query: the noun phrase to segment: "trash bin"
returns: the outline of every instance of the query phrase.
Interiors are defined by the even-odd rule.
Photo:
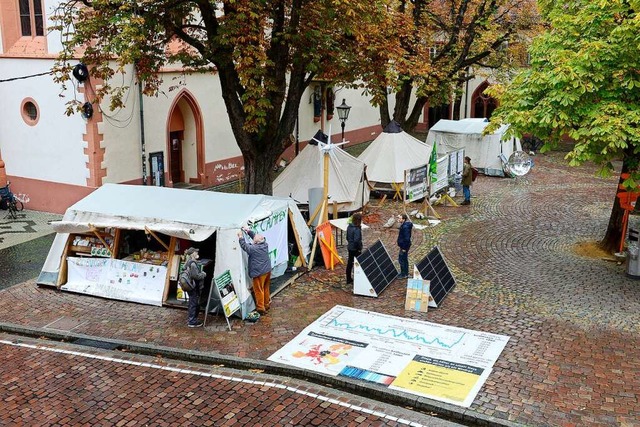
[[[627,268],[626,273],[628,277],[635,279],[640,279],[640,262],[638,242],[636,241],[630,241],[627,251],[628,252],[627,259]]]

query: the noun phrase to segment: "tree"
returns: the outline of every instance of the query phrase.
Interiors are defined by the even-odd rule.
[[[509,68],[522,62],[526,44],[531,34],[538,32],[538,15],[535,0],[400,0],[397,6],[397,13],[402,16],[404,25],[395,27],[400,50],[390,53],[388,61],[378,64],[387,67],[386,72],[376,74],[366,81],[367,88],[374,96],[374,103],[379,105],[381,120],[384,127],[392,118],[409,132],[415,128],[427,102],[433,107],[450,103],[453,94],[460,98],[463,83],[475,76],[473,70]],[[388,87],[392,87],[395,105],[392,115],[389,110]]]
[[[68,61],[80,52],[82,61],[90,66],[90,75],[105,82],[97,91],[95,103],[109,96],[111,109],[120,106],[125,88],[111,84],[112,78],[129,64],[135,64],[138,77],[147,95],[156,93],[161,82],[158,70],[166,64],[181,64],[187,72],[215,72],[219,76],[223,98],[234,136],[243,156],[245,169],[245,188],[248,193],[271,194],[273,167],[279,157],[290,144],[301,96],[317,74],[351,75],[352,79],[358,78],[358,64],[364,64],[361,46],[368,42],[370,50],[377,42],[386,43],[378,34],[383,34],[390,21],[386,0],[231,0],[223,1],[201,0],[148,0],[128,1],[106,0],[68,0],[61,3],[56,12],[57,29],[64,35],[63,48],[55,68],[57,81],[63,84],[69,80],[71,66]],[[69,112],[78,106],[70,105]]]
[[[529,133],[545,140],[543,152],[552,148],[567,135],[576,142],[567,157],[570,165],[577,166],[586,161],[593,161],[601,166],[600,174],[605,176],[611,173],[614,159],[623,159],[622,172],[634,172],[624,183],[630,190],[636,188],[640,177],[637,171],[640,148],[640,58],[636,53],[640,39],[639,0],[614,0],[600,1],[576,0],[561,2],[542,1],[541,5],[551,28],[533,42],[531,49],[531,67],[523,71],[510,83],[502,87],[495,86],[491,93],[499,99],[500,105],[492,117],[492,128],[501,123],[508,123],[513,134]],[[610,251],[618,248],[622,237],[622,211],[619,200],[615,198],[608,227],[600,245]]]

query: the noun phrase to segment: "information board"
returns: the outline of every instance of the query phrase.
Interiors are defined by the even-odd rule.
[[[410,202],[424,198],[427,194],[428,190],[428,165],[427,164],[411,169],[405,170],[405,183],[404,187],[405,195],[405,202]]]
[[[204,322],[206,326],[207,315],[211,311],[217,311],[216,308],[221,308],[227,322],[229,330],[232,330],[228,318],[240,309],[240,303],[234,287],[230,270],[227,270],[213,279],[205,312],[205,318]]]
[[[306,328],[286,345],[267,359],[272,361],[333,376],[342,376],[372,382],[384,387],[457,405],[469,407],[491,372],[493,366],[509,340],[506,336],[393,316],[341,306],[336,306]]]

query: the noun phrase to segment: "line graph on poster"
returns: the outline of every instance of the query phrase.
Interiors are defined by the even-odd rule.
[[[415,329],[403,325],[389,326],[381,326],[364,324],[359,320],[360,316],[352,316],[353,312],[341,311],[337,311],[334,317],[326,320],[325,327],[332,328],[371,335],[377,339],[384,338],[388,338],[411,343],[436,346],[446,349],[450,349],[461,343],[465,335],[464,332],[452,336],[428,336]]]

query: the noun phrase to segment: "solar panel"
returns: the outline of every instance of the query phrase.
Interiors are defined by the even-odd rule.
[[[377,297],[397,276],[398,272],[387,250],[381,241],[379,240],[356,257],[354,268],[354,294]]]
[[[456,283],[454,278],[443,257],[438,246],[435,246],[416,266],[423,279],[430,280],[430,289],[431,295],[436,305],[439,306],[449,292],[452,290]]]

